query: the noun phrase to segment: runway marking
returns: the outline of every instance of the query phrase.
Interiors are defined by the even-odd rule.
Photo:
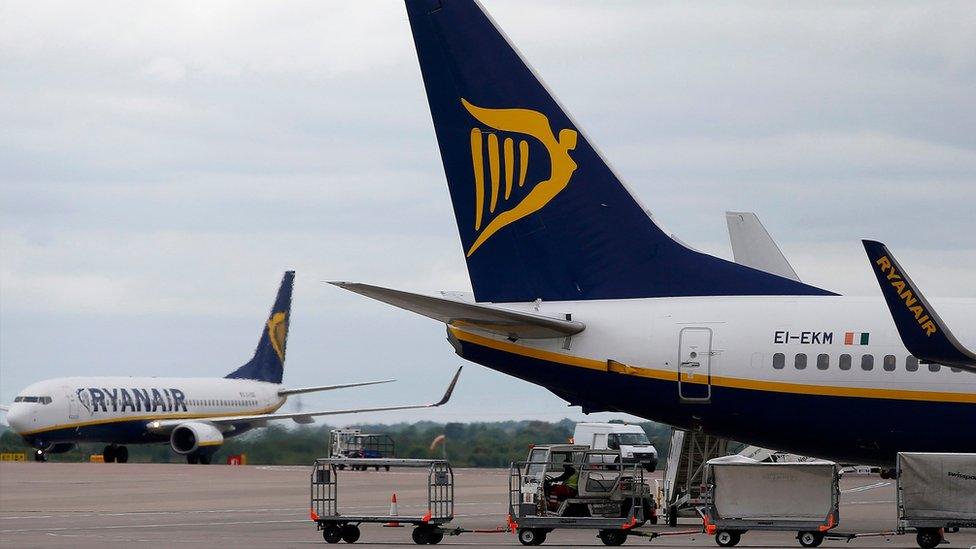
[[[873,484],[856,487],[848,489],[841,490],[842,493],[852,493],[861,492],[887,486],[892,484],[892,482],[886,482],[882,481]]]

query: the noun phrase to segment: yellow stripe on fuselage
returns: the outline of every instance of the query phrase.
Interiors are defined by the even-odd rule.
[[[811,395],[923,401],[976,404],[976,394],[875,388],[842,387],[737,378],[711,375],[710,379],[713,386],[771,392]],[[521,356],[539,359],[564,365],[631,376],[677,382],[677,372],[632,366],[614,361],[599,360],[532,348],[463,331],[453,326],[449,326],[452,335],[462,341]],[[685,375],[681,383],[705,384],[704,382],[692,381]],[[705,374],[695,378],[706,379]]]
[[[133,416],[120,416],[116,417],[54,425],[27,432],[19,433],[22,437],[62,429],[82,427],[143,420],[151,421],[155,420],[178,419],[194,420],[228,416],[259,415],[274,412],[284,404],[283,400],[279,404],[257,410],[234,414],[228,413],[195,414],[190,412],[182,413]]]

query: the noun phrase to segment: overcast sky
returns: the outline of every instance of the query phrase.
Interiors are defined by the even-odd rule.
[[[446,341],[443,325],[325,285],[323,279],[363,281],[423,292],[470,289],[404,8],[398,0],[234,2],[0,2],[0,402],[8,403],[28,383],[62,375],[225,375],[250,357],[283,270],[298,270],[285,381],[294,386],[397,377],[400,383],[303,397],[305,409],[414,402],[437,398],[460,361]],[[878,295],[858,239],[869,237],[885,240],[930,297],[976,297],[976,10],[971,2],[672,2],[483,0],[488,9],[660,223],[695,247],[730,259],[724,210],[755,210],[804,280],[845,294]],[[427,412],[365,416],[374,421],[584,417],[544,390],[470,363],[449,407]]]

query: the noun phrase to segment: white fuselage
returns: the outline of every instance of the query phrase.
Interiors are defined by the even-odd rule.
[[[198,419],[210,417],[271,413],[286,401],[277,394],[282,385],[252,380],[215,378],[119,377],[68,377],[45,380],[31,385],[18,394],[8,413],[8,422],[13,430],[28,440],[37,440],[47,443],[90,441],[118,443],[158,442],[166,439],[148,431],[145,427],[152,420],[173,419]],[[225,436],[237,434],[230,429]]]

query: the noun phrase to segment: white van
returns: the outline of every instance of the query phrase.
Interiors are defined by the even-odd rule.
[[[638,425],[614,423],[578,423],[575,428],[574,435],[574,443],[588,446],[594,450],[610,449],[619,451],[624,462],[634,462],[643,464],[644,468],[649,471],[654,471],[658,461],[657,450],[650,442],[644,430]]]

